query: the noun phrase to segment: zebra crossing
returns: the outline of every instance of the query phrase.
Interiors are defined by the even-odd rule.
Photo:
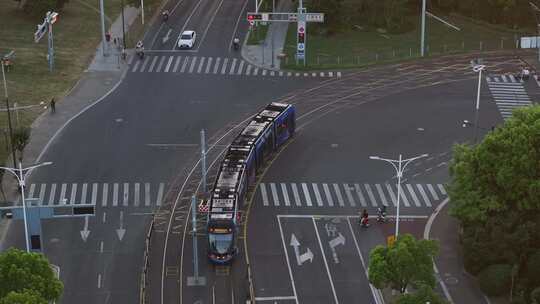
[[[397,206],[397,185],[393,184],[371,184],[349,183],[260,183],[259,188],[260,198],[264,207],[364,207]],[[443,184],[401,184],[400,203],[401,207],[423,207],[432,208],[443,200],[448,196]]]
[[[311,77],[330,78],[334,77],[341,78],[342,72],[298,72],[269,70],[252,65],[242,59],[232,58],[174,55],[158,55],[148,54],[141,60],[135,60],[130,63],[129,71],[133,73],[140,73],[144,72],[151,73],[173,73],[196,74],[226,75],[229,76],[248,76],[271,77]]]
[[[493,76],[487,76],[486,78],[489,89],[504,120],[506,120],[511,117],[513,109],[531,105],[531,101],[523,85],[523,80],[517,79],[512,75],[497,75]]]
[[[40,183],[36,184],[32,183],[26,189],[26,198],[30,201],[36,201],[35,205],[53,206],[62,205],[67,205],[90,204],[95,206],[108,207],[153,207],[162,205],[165,188],[165,183],[154,184],[148,183],[50,183],[52,184]]]

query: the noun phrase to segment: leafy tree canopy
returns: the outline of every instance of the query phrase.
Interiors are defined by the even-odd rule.
[[[434,304],[447,304],[448,302],[442,298],[435,292],[434,292],[432,288],[426,285],[421,285],[417,291],[413,293],[404,294],[399,297],[395,303],[398,304],[423,304],[427,303]]]
[[[48,302],[40,296],[37,292],[30,290],[25,290],[21,292],[15,292],[13,291],[8,293],[5,297],[0,299],[0,304],[48,304]]]
[[[48,301],[58,300],[63,290],[63,285],[54,275],[49,263],[42,254],[34,253],[27,253],[21,250],[11,248],[0,255],[0,283],[0,299],[5,298],[11,292],[19,293],[22,299],[28,299],[28,291],[33,291],[42,298]],[[17,297],[17,295],[11,295],[11,297]]]
[[[410,284],[416,285],[420,284],[424,284],[431,287],[435,286],[435,281],[433,267],[433,257],[438,253],[438,244],[432,240],[417,240],[410,234],[399,235],[397,240],[392,246],[388,247],[380,245],[371,250],[368,276],[371,283],[379,289],[390,287],[403,293]]]
[[[452,180],[450,187],[451,213],[464,222],[485,222],[491,215],[509,212],[514,210],[527,212],[533,210],[540,210],[540,105],[516,110],[511,118],[501,127],[488,134],[483,141],[475,147],[464,145],[455,146],[454,159],[450,169]]]

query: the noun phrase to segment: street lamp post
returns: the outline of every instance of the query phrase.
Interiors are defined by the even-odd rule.
[[[370,156],[369,158],[373,160],[380,160],[385,161],[389,163],[393,166],[396,171],[396,175],[398,179],[397,188],[398,186],[397,203],[396,221],[395,234],[395,238],[397,239],[399,232],[399,225],[400,207],[401,185],[401,178],[406,167],[409,163],[415,160],[428,156],[428,154],[423,154],[412,158],[406,159],[402,159],[402,154],[399,154],[399,159],[397,160],[382,158],[378,156]]]
[[[475,145],[477,141],[478,127],[479,114],[480,100],[480,94],[481,86],[482,72],[485,68],[487,66],[480,64],[474,63],[473,66],[473,71],[478,73],[478,77],[477,96],[476,101],[475,116],[475,120],[474,139],[474,143]]]
[[[23,207],[23,215],[25,235],[26,249],[27,252],[30,252],[30,244],[28,232],[28,228],[26,210],[25,196],[24,192],[25,184],[25,180],[28,174],[34,169],[42,166],[51,165],[53,162],[45,162],[34,165],[26,168],[22,168],[22,163],[20,160],[19,163],[18,168],[0,167],[2,169],[11,173],[17,178],[21,191],[21,195]]]
[[[17,167],[15,153],[15,149],[13,143],[13,134],[11,116],[9,101],[8,93],[7,88],[7,84],[5,74],[4,62],[3,59],[1,63],[2,69],[2,73],[4,86],[5,96],[6,108],[7,106],[8,121],[9,137],[10,135],[9,141],[11,148],[12,155],[13,161],[13,167]]]

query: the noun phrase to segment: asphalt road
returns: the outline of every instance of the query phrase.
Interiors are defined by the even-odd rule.
[[[193,165],[199,155],[199,131],[205,129],[209,144],[230,127],[256,112],[269,102],[321,79],[300,79],[294,80],[260,77],[256,78],[221,75],[146,73],[128,73],[122,83],[109,96],[74,120],[54,141],[43,156],[43,160],[52,161],[55,165],[35,171],[28,183],[28,195],[43,199],[44,204],[59,205],[63,200],[68,204],[91,203],[96,205],[95,215],[88,218],[89,237],[85,240],[80,235],[85,226],[85,218],[46,220],[43,227],[44,251],[52,263],[60,266],[61,278],[66,287],[61,303],[136,303],[139,299],[139,288],[143,257],[144,241],[153,212],[165,206],[176,197],[176,183],[181,172]],[[184,25],[202,32],[196,51],[225,57],[229,55],[227,36],[233,36],[237,20],[230,15],[240,16],[244,2],[179,1],[178,9],[170,19],[179,31]],[[6,242],[23,248],[22,225],[15,224]],[[151,29],[147,37],[154,35]]]
[[[365,272],[368,262],[369,252],[375,245],[386,243],[386,238],[394,233],[397,189],[394,169],[389,163],[368,159],[372,155],[397,159],[402,152],[404,159],[428,152],[429,157],[411,163],[405,172],[402,187],[400,232],[421,236],[428,216],[447,196],[444,185],[448,180],[448,169],[453,144],[472,141],[474,129],[461,127],[463,119],[473,120],[476,83],[476,75],[464,73],[467,61],[456,60],[453,68],[434,69],[426,62],[423,69],[406,68],[407,64],[380,72],[392,78],[383,80],[366,77],[364,83],[357,83],[362,74],[355,75],[356,85],[346,85],[347,80],[336,81],[329,89],[324,87],[297,98],[299,111],[298,132],[293,141],[282,151],[268,169],[254,193],[248,221],[247,245],[256,299],[276,303],[378,303],[379,294],[370,288]],[[483,81],[479,126],[489,128],[502,122],[502,118],[487,87]],[[381,205],[388,205],[390,222],[381,224],[371,221],[371,227],[363,229],[358,226],[358,212],[364,208],[373,216]],[[503,72],[518,62],[498,63],[493,59],[491,71]],[[350,89],[349,95],[339,93],[338,87]],[[323,96],[320,101],[312,99],[314,95]],[[408,75],[409,71],[415,71],[415,75]]]

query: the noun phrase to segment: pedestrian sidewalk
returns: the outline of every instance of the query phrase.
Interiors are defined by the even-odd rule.
[[[463,257],[462,248],[459,239],[459,222],[448,214],[448,199],[437,208],[427,225],[424,237],[426,238],[438,240],[440,248],[439,254],[435,260],[438,279],[440,283],[445,295],[450,302],[458,304],[463,303],[473,303],[477,304],[486,303],[490,303],[480,290],[475,278],[466,272],[463,265]],[[430,227],[430,221],[432,221],[432,225]]]
[[[32,123],[30,140],[24,150],[23,167],[28,165],[47,160],[43,159],[43,155],[48,147],[54,140],[71,121],[93,105],[101,101],[119,85],[127,71],[127,63],[134,54],[127,51],[127,60],[117,61],[114,55],[104,56],[100,44],[96,50],[96,54],[88,69],[83,73],[78,81],[65,97],[57,100],[55,112],[45,111]],[[6,194],[7,201],[16,202],[20,195],[16,180],[7,173],[2,181]],[[138,16],[139,10],[128,6],[123,13],[126,23],[126,30]],[[0,249],[12,221],[0,217]],[[112,25],[109,31],[112,37],[122,37],[121,15]],[[7,159],[7,164],[11,167],[11,159]]]
[[[279,70],[281,65],[281,56],[279,55],[283,53],[289,22],[273,22],[275,23],[270,23],[266,37],[266,38],[262,45],[246,45],[247,39],[244,42],[241,53],[243,58],[252,65],[271,70]],[[284,0],[279,2],[278,6],[276,8],[276,12],[294,12],[294,2]]]

